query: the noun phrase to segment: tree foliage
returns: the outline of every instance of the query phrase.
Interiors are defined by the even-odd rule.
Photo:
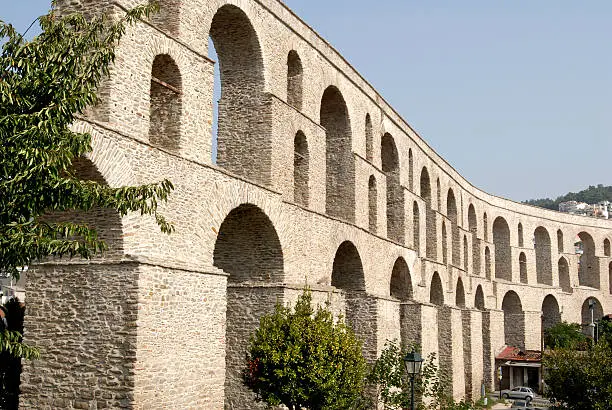
[[[378,399],[384,406],[386,410],[397,410],[410,408],[411,400],[411,379],[405,374],[404,358],[410,351],[418,351],[419,347],[415,345],[401,348],[396,342],[388,342],[373,366],[368,376],[368,382],[375,385],[379,395]],[[421,410],[429,409],[444,410],[470,410],[483,408],[479,405],[465,400],[455,402],[450,391],[450,378],[447,372],[436,365],[436,355],[432,352],[423,362],[421,372],[415,379],[415,407]]]
[[[553,326],[545,330],[545,346],[552,349],[563,348],[569,348],[583,350],[588,347],[588,341],[586,336],[583,332],[582,334],[580,324],[563,322],[557,323]]]
[[[559,210],[559,204],[562,202],[573,201],[584,202],[588,204],[595,204],[601,201],[612,201],[612,186],[605,186],[601,183],[596,186],[591,185],[586,189],[576,193],[570,192],[555,199],[548,198],[536,199],[531,199],[523,202],[530,205],[531,205],[554,210]]]
[[[578,351],[566,348],[555,349],[545,353],[543,360],[543,366],[545,367],[544,380],[548,397],[561,408],[571,410],[603,410],[612,408],[612,349],[606,340],[602,340],[586,351]]]
[[[125,25],[154,11],[155,7],[150,5],[133,8],[120,20],[113,22],[102,16],[85,17],[79,14],[60,16],[53,10],[39,18],[42,34],[27,42],[10,24],[0,21],[0,40],[4,41],[0,58],[0,269],[18,278],[20,268],[47,256],[77,256],[89,258],[105,250],[108,246],[99,237],[95,227],[73,221],[54,222],[44,218],[49,212],[88,211],[95,207],[115,210],[122,216],[134,211],[155,216],[157,222],[163,232],[171,232],[173,228],[157,211],[158,202],[165,201],[173,187],[169,181],[140,186],[112,188],[99,182],[83,180],[75,173],[72,162],[91,151],[91,134],[72,132],[70,126],[86,108],[97,102],[96,92],[101,80],[107,75],[115,57],[115,47],[125,31]]]
[[[356,338],[351,329],[341,322],[335,322],[330,311],[320,306],[315,309],[311,306],[312,298],[310,290],[305,290],[298,299],[294,309],[277,304],[274,312],[261,318],[259,327],[251,338],[247,356],[247,365],[243,375],[245,384],[258,395],[258,399],[270,405],[284,405],[291,409],[343,409],[359,407],[363,400],[363,393],[366,365],[361,349],[361,343]]]

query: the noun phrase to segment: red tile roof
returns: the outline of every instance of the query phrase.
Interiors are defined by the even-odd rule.
[[[496,356],[496,360],[514,361],[531,362],[541,362],[541,351],[529,350],[523,351],[516,347],[508,346],[498,355]]]

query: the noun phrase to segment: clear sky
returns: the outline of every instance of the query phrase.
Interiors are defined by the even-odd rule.
[[[612,117],[612,54],[609,49],[612,39],[612,2],[608,0],[577,1],[573,0],[516,0],[507,2],[484,0],[375,0],[286,0],[287,5],[328,41],[349,61],[437,152],[474,185],[490,193],[517,200],[548,196],[552,197],[599,183],[612,186],[612,139],[606,125]],[[0,19],[14,23],[18,29],[25,29],[33,18],[48,9],[48,0],[0,0]]]

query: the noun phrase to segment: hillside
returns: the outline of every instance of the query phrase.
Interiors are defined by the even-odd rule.
[[[596,186],[590,186],[586,189],[576,193],[572,192],[566,194],[558,197],[554,200],[550,198],[538,199],[531,199],[523,202],[523,203],[548,209],[557,210],[559,209],[559,203],[574,200],[574,201],[583,202],[590,204],[594,204],[600,201],[608,200],[612,202],[612,186],[603,186],[601,183]]]

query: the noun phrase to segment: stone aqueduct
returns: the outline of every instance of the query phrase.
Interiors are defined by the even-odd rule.
[[[100,91],[103,101],[74,127],[93,134],[94,153],[77,164],[83,175],[112,185],[137,184],[168,178],[177,186],[163,212],[175,224],[176,234],[162,235],[153,221],[138,215],[120,218],[110,211],[89,215],[113,249],[96,261],[59,260],[42,263],[28,273],[26,340],[43,348],[43,359],[25,364],[21,401],[23,408],[253,408],[252,398],[240,385],[239,369],[243,362],[245,341],[261,316],[278,301],[291,303],[308,283],[317,301],[329,300],[364,341],[364,353],[372,360],[389,339],[421,343],[424,353],[435,352],[452,374],[455,396],[476,395],[482,383],[492,386],[495,356],[506,344],[539,351],[541,328],[561,319],[576,322],[591,321],[584,301],[593,297],[600,301],[595,314],[612,311],[610,242],[612,227],[608,221],[572,216],[519,204],[479,191],[436,154],[337,52],[278,0],[163,0],[161,14],[130,27],[120,45],[115,69]],[[135,1],[82,0],[64,3],[81,10],[121,15]],[[212,162],[213,80],[214,64],[219,64],[222,88],[218,119],[218,157]],[[208,58],[209,36],[216,47],[218,63]],[[585,244],[582,257],[573,250],[576,236]]]

